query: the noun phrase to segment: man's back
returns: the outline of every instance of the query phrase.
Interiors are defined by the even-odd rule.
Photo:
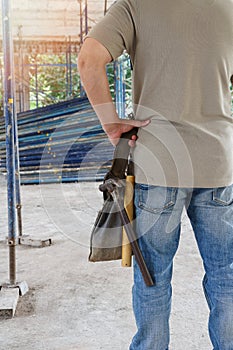
[[[231,113],[230,79],[233,74],[233,0],[210,0],[119,0],[112,7],[103,21],[95,27],[89,35],[101,42],[109,51],[114,59],[124,49],[128,50],[133,64],[134,88],[134,102],[139,108],[135,107],[136,118],[141,120],[152,116],[152,122],[147,128],[140,130],[138,145],[135,150],[136,176],[138,182],[148,182],[152,184],[185,187],[205,187],[224,186],[233,182],[232,168],[233,164],[232,140],[233,128]],[[149,151],[145,157],[145,148]]]
[[[153,109],[159,112],[168,119],[176,121],[199,119],[204,115],[219,115],[230,116],[230,102],[229,85],[231,76],[233,72],[233,1],[228,0],[224,1],[220,0],[213,1],[181,0],[174,1],[170,0],[157,1],[151,0],[138,1],[136,24],[135,67],[134,73],[136,94],[135,102]],[[229,98],[223,102],[223,97]]]

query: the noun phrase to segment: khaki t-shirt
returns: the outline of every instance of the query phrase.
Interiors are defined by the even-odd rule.
[[[134,105],[136,119],[152,118],[151,124],[139,131],[137,145],[134,151],[134,158],[136,166],[136,182],[163,186],[188,187],[220,187],[233,183],[233,119],[231,113],[230,79],[233,75],[233,0],[118,0],[110,9],[107,14],[91,31],[88,36],[96,39],[107,48],[114,60],[125,50],[129,53],[133,65]]]

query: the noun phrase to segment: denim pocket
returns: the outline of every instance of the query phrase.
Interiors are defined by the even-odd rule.
[[[175,205],[177,192],[177,188],[165,187],[153,186],[141,184],[139,184],[138,187],[139,194],[138,199],[138,206],[142,209],[146,210],[153,213],[160,213],[166,211],[170,211],[173,207]]]
[[[213,191],[213,201],[217,204],[223,206],[228,206],[232,204],[233,202],[233,185],[230,186],[217,188],[216,187]]]

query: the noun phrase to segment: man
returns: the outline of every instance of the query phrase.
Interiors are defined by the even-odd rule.
[[[233,79],[233,0],[118,0],[110,9],[105,18],[92,29],[85,41],[80,54],[78,64],[82,80],[88,96],[111,142],[116,145],[121,134],[135,126],[139,126],[138,139],[134,148],[134,159],[136,166],[135,208],[136,212],[136,231],[139,237],[139,243],[148,267],[156,281],[155,287],[146,287],[136,263],[134,265],[133,306],[138,330],[131,343],[130,350],[167,350],[169,346],[169,321],[171,302],[171,283],[173,259],[178,247],[180,231],[181,214],[185,207],[193,228],[204,266],[205,272],[203,287],[210,311],[209,320],[209,333],[214,350],[233,350],[233,119],[231,115],[231,104],[230,83]],[[119,56],[125,49],[129,54],[133,65],[134,103],[135,121],[120,120],[111,99],[106,74],[105,65]],[[135,144],[136,135],[130,143]]]

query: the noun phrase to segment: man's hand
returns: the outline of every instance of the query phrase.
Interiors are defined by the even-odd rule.
[[[115,146],[116,146],[122,134],[129,131],[135,127],[143,127],[147,126],[150,122],[150,120],[141,121],[137,120],[131,120],[119,119],[119,122],[115,123],[103,124],[103,128],[107,135],[111,143]],[[133,135],[130,141],[129,142],[130,147],[134,147],[137,139],[137,135]]]

